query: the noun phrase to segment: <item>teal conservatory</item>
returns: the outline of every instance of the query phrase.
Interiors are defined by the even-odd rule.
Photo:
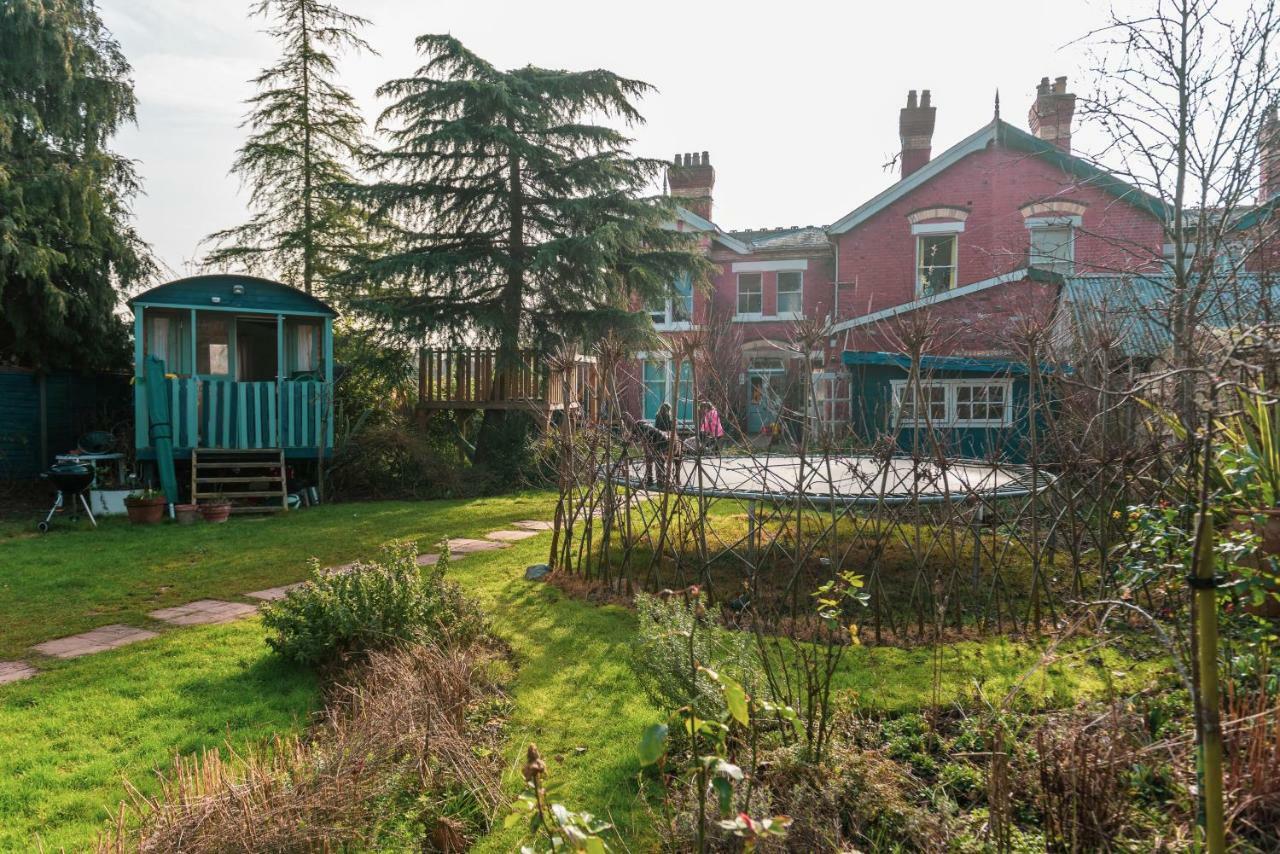
[[[331,456],[333,445],[333,322],[337,313],[321,300],[283,284],[253,276],[216,274],[179,279],[144,292],[129,302],[134,314],[134,384],[135,440],[137,459],[156,463],[162,483],[171,463],[191,467],[191,497],[202,497],[196,473],[201,458],[232,455],[243,469],[256,458],[277,469],[272,495],[284,492],[283,467]]]

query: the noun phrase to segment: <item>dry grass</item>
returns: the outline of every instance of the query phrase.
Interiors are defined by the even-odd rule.
[[[132,801],[122,805],[114,827],[97,842],[101,854],[182,850],[186,852],[270,851],[291,852],[327,851],[372,843],[385,822],[400,817],[387,815],[398,793],[407,788],[428,791],[465,789],[487,817],[501,804],[500,763],[476,748],[498,745],[500,736],[495,725],[470,723],[471,715],[499,690],[486,675],[493,651],[417,645],[372,655],[355,670],[347,685],[334,689],[328,707],[305,739],[280,739],[251,754],[225,756],[217,751],[175,760],[154,796],[147,797],[131,787]],[[442,817],[426,830],[440,850],[458,850],[465,844],[464,827],[457,821]]]

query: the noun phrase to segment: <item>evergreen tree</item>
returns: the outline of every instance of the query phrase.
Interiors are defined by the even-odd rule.
[[[451,337],[496,344],[499,370],[514,363],[522,345],[546,350],[556,339],[588,340],[609,331],[630,334],[651,330],[649,317],[632,303],[670,296],[679,277],[705,281],[710,264],[696,251],[690,235],[668,227],[675,217],[670,199],[643,195],[666,162],[631,157],[627,135],[592,119],[618,119],[631,125],[644,121],[632,102],[652,87],[602,70],[575,72],[531,67],[500,71],[448,35],[423,35],[416,42],[426,61],[413,77],[388,81],[378,93],[394,100],[378,120],[393,145],[376,158],[384,178],[358,193],[376,214],[397,225],[379,253],[356,266],[366,289],[363,305],[396,332],[420,340],[445,332]],[[499,440],[490,428],[504,420],[502,410],[487,410],[476,456],[493,461]]]
[[[131,163],[106,147],[119,126],[135,119],[135,101],[128,62],[100,19],[92,0],[5,0],[0,3],[0,360],[40,368],[109,368],[129,364],[128,331],[117,311],[120,290],[146,277],[153,269],[149,251],[132,226],[128,204],[140,185]]]
[[[319,0],[262,0],[253,7],[253,14],[271,17],[274,23],[268,33],[281,44],[281,58],[253,80],[259,89],[244,123],[253,133],[239,151],[232,170],[250,188],[252,217],[247,223],[209,236],[217,248],[203,261],[207,267],[238,266],[253,272],[263,271],[309,293],[325,287],[352,248],[364,238],[363,215],[338,189],[355,181],[350,168],[365,152],[363,121],[353,97],[334,81],[338,50],[373,50],[357,34],[367,21]]]

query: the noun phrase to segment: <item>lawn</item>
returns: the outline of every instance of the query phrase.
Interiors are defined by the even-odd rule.
[[[123,777],[146,785],[153,768],[167,764],[173,752],[252,742],[273,731],[296,729],[318,701],[316,685],[306,674],[276,662],[262,643],[262,627],[256,619],[214,628],[173,630],[135,646],[59,664],[29,681],[0,689],[0,849],[30,847],[37,832],[48,847],[85,845],[125,793]],[[384,540],[409,536],[427,547],[443,536],[476,536],[520,518],[548,518],[553,499],[543,493],[467,502],[357,504],[314,509],[285,519],[237,520],[220,528],[142,530],[111,524],[98,533],[78,532],[0,541],[6,580],[0,611],[23,628],[20,640],[13,625],[5,627],[8,649],[25,649],[31,642],[114,621],[144,624],[142,613],[165,604],[262,588],[302,578],[309,553],[331,563],[354,559]],[[473,554],[457,562],[450,572],[485,608],[496,632],[509,642],[517,662],[507,751],[511,792],[520,790],[518,766],[527,742],[535,741],[546,756],[557,799],[615,822],[631,850],[643,850],[649,819],[638,797],[635,746],[642,727],[662,717],[638,690],[627,665],[636,623],[630,610],[572,600],[553,586],[523,581],[523,567],[546,557],[546,534],[498,552]],[[852,649],[839,676],[839,688],[870,710],[896,711],[917,708],[931,700],[935,665],[928,650]],[[996,699],[1040,657],[1037,648],[993,638],[945,648],[939,697],[945,702],[981,691]],[[1102,689],[1116,673],[1141,679],[1138,667],[1112,653],[1092,654],[1057,663],[1030,684],[1036,697],[1063,703]],[[476,850],[498,852],[517,848],[520,829],[498,827]],[[49,563],[80,580],[60,585]],[[98,581],[101,571],[116,583]]]

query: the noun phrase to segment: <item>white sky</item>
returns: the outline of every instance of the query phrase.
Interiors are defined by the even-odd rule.
[[[370,125],[384,106],[373,94],[379,83],[415,70],[414,35],[449,31],[475,52],[502,67],[537,65],[575,69],[601,67],[654,84],[659,90],[640,105],[648,124],[634,129],[636,153],[667,159],[676,152],[709,150],[717,173],[715,220],[724,228],[744,228],[831,223],[895,180],[883,166],[898,149],[897,118],[908,89],[931,89],[936,108],[935,155],[990,120],[994,90],[1000,89],[1003,118],[1024,128],[1035,85],[1042,76],[1069,75],[1072,91],[1083,92],[1084,48],[1066,44],[1100,21],[1107,6],[1078,0],[983,0],[979,2],[703,2],[652,0],[637,4],[603,0],[334,0],[345,10],[373,20],[364,35],[380,55],[343,58],[339,67],[343,81],[360,101]],[[134,206],[140,232],[174,273],[189,273],[205,234],[243,222],[247,197],[228,170],[245,133],[239,128],[253,76],[275,56],[262,19],[247,17],[247,0],[100,0],[101,14],[133,65],[139,105],[138,126],[122,132],[114,147],[137,161],[146,194]]]

